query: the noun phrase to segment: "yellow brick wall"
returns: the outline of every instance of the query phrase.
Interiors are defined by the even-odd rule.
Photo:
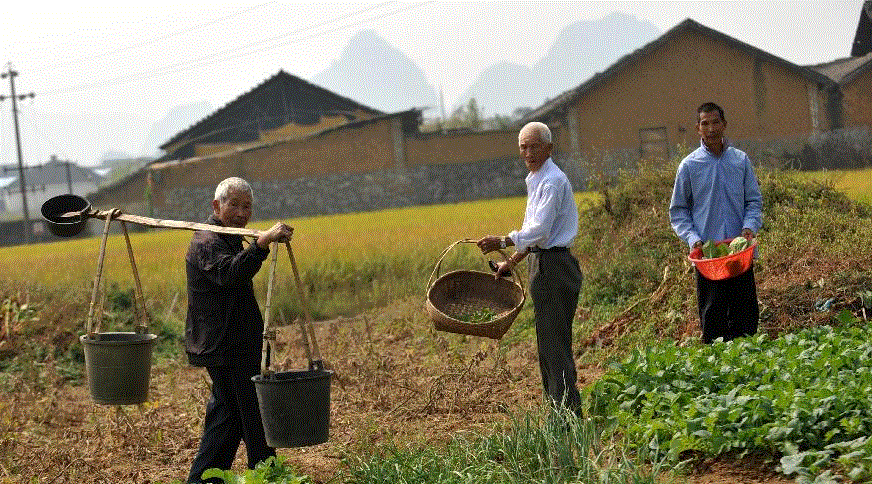
[[[850,83],[843,88],[844,123],[845,127],[869,126],[872,127],[872,68],[870,68],[858,76]]]
[[[665,126],[669,145],[684,143],[694,147],[698,142],[695,124],[696,108],[705,101],[714,101],[723,107],[728,124],[726,133],[729,138],[764,141],[785,137],[804,136],[811,131],[812,121],[807,80],[771,61],[750,56],[748,52],[691,32],[687,32],[668,42],[581,96],[576,102],[579,142],[582,152],[591,153],[639,146],[639,129]],[[826,114],[826,98],[815,88],[818,104],[819,129],[829,129]]]

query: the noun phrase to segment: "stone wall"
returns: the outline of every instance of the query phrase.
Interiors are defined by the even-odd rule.
[[[526,168],[516,156],[492,160],[446,165],[424,165],[359,173],[338,173],[317,177],[303,177],[287,180],[249,180],[255,195],[253,219],[274,219],[329,214],[369,211],[414,205],[424,205],[526,195],[525,184]],[[155,209],[154,216],[161,218],[200,221],[210,214],[214,187],[173,186],[164,188],[164,203]]]

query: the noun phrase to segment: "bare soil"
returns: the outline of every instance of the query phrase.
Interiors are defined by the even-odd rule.
[[[541,384],[534,341],[525,341],[504,349],[492,340],[435,332],[426,320],[408,307],[369,316],[315,324],[325,364],[334,371],[330,439],[327,443],[307,448],[278,449],[299,471],[317,482],[341,482],[344,457],[373,450],[379,444],[424,445],[446,441],[459,432],[488,432],[509,420],[511,413],[532,409],[541,403]],[[206,372],[178,360],[164,359],[153,366],[149,401],[143,405],[119,407],[96,405],[91,401],[86,383],[65,383],[54,364],[41,364],[36,384],[23,377],[14,383],[13,391],[0,394],[0,483],[167,483],[184,479],[197,449],[209,387]],[[696,484],[751,483],[779,484],[793,482],[774,473],[773,464],[765,459],[720,459],[702,460],[685,474],[664,477],[664,482],[684,482]],[[278,339],[288,343],[278,349],[286,368],[305,367],[306,357],[296,326],[282,328]],[[595,381],[605,371],[596,367],[580,367],[580,386]],[[234,469],[242,471],[245,465],[244,448],[240,446]]]

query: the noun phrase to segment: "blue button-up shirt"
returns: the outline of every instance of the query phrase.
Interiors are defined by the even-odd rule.
[[[756,234],[762,225],[762,197],[749,157],[742,151],[725,144],[725,149],[719,157],[711,153],[702,141],[701,146],[682,160],[677,171],[670,207],[671,224],[677,235],[691,247],[698,241],[723,240],[739,236],[744,228],[748,228]]]
[[[540,248],[569,247],[578,231],[578,214],[571,185],[566,175],[549,157],[538,171],[528,173],[525,179],[528,194],[524,219],[521,230],[509,232],[509,236],[520,253],[529,247],[536,246]]]

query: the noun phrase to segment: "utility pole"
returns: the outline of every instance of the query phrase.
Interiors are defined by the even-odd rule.
[[[64,162],[66,170],[66,175],[68,187],[68,193],[73,195],[73,191],[71,179],[71,170],[70,166],[72,162],[68,160],[64,161]]]
[[[29,97],[36,97],[33,92],[26,94],[16,96],[14,82],[14,77],[19,74],[13,70],[11,62],[7,64],[8,71],[0,74],[0,78],[4,78],[9,77],[10,81],[11,96],[8,96],[12,101],[12,111],[14,123],[16,143],[22,200],[22,205],[24,220],[24,230],[25,242],[29,244],[31,240],[31,228],[28,209],[26,191],[26,183],[24,171],[18,119],[17,100],[23,100]],[[0,95],[0,101],[4,100],[8,97]]]
[[[72,162],[69,160],[59,160],[56,155],[51,155],[49,162],[46,164],[59,164],[61,163],[65,165],[66,177],[68,188],[68,193],[73,195],[73,191],[71,177],[71,168]],[[39,167],[42,168],[42,165]]]

